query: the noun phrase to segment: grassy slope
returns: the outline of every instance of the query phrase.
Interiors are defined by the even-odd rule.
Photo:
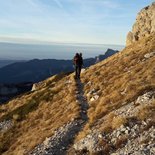
[[[87,135],[92,127],[102,130],[112,130],[113,126],[118,126],[126,120],[120,119],[116,120],[113,115],[108,115],[106,124],[103,118],[114,110],[122,106],[122,103],[127,102],[132,100],[144,92],[155,88],[155,78],[154,74],[155,64],[155,56],[144,61],[144,55],[155,50],[155,39],[153,35],[148,38],[146,38],[127,47],[121,52],[89,68],[82,76],[82,81],[84,84],[85,95],[94,88],[99,90],[100,98],[94,102],[90,102],[90,106],[88,112],[89,121],[77,137],[78,140]],[[26,94],[11,101],[6,105],[0,106],[0,120],[10,119],[14,119],[15,124],[13,128],[4,134],[0,134],[0,152],[7,151],[3,154],[12,154],[21,155],[23,152],[31,150],[34,146],[42,142],[47,137],[51,136],[54,132],[54,130],[71,120],[73,118],[77,118],[79,115],[79,107],[76,103],[75,92],[76,88],[75,83],[69,84],[65,84],[70,78],[73,82],[72,74],[68,76],[56,76],[46,80],[42,83],[37,91],[27,94]],[[154,107],[152,109],[146,108],[145,111],[149,110],[150,115]],[[86,84],[91,80],[91,85]],[[121,93],[125,91],[124,95]]]
[[[20,155],[31,150],[34,146],[42,142],[45,138],[50,136],[55,133],[53,131],[69,121],[79,116],[79,106],[75,103],[76,99],[74,94],[75,87],[75,83],[69,84],[70,89],[66,83],[71,78],[73,82],[72,76],[65,76],[59,75],[46,80],[46,81],[42,82],[40,89],[36,91],[22,96],[9,102],[9,103],[0,107],[0,120],[2,121],[8,119],[14,119],[14,127],[10,130],[5,133],[0,133],[0,152],[2,153],[6,151],[4,154],[13,154]]]
[[[93,89],[98,90],[100,97],[96,102],[90,102],[90,106],[88,112],[89,120],[85,127],[83,131],[78,135],[77,140],[82,138],[86,136],[91,131],[90,129],[94,128],[98,129],[102,131],[106,131],[108,132],[113,130],[113,128],[118,127],[122,124],[126,122],[123,118],[115,117],[112,112],[113,111],[120,107],[126,102],[126,104],[133,100],[138,96],[142,94],[146,91],[155,90],[155,56],[148,59],[144,60],[144,55],[148,53],[155,52],[155,39],[154,35],[139,41],[127,47],[122,51],[116,54],[102,62],[91,67],[82,75],[82,80],[84,84],[85,93],[86,97],[89,91]],[[153,104],[152,107],[144,107],[141,112],[141,119],[145,119],[148,115],[154,120],[153,115],[155,108],[155,104]],[[91,85],[87,84],[91,80]],[[92,97],[89,95],[88,100]],[[121,93],[125,91],[125,94]],[[105,119],[105,115],[106,117],[106,122]]]

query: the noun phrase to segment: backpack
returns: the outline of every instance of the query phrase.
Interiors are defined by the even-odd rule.
[[[75,56],[74,59],[74,64],[77,65],[79,64],[79,56]]]

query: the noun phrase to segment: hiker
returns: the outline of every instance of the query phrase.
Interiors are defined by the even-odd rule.
[[[82,58],[77,52],[76,55],[74,57],[73,64],[74,62],[75,72],[75,79],[79,79],[80,77],[80,68],[82,67],[81,62],[81,58]]]
[[[80,60],[79,58],[79,73],[78,78],[80,79],[81,70],[83,65],[83,61],[82,54],[81,52],[79,55]]]
[[[75,71],[75,79],[78,79],[79,71],[79,61],[80,57],[78,53],[75,54],[77,55],[75,55],[73,60]]]

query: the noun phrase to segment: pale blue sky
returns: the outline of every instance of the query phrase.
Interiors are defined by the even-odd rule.
[[[0,0],[0,41],[32,43],[51,42],[87,43],[102,44],[119,44],[124,45],[127,33],[131,29],[136,17],[137,13],[145,6],[151,4],[154,0]]]

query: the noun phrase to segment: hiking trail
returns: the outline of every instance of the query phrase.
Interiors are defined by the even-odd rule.
[[[74,141],[75,137],[82,129],[88,120],[87,112],[88,106],[88,104],[86,99],[84,96],[83,85],[80,80],[76,80],[77,88],[76,94],[77,104],[79,104],[81,108],[80,114],[80,118],[74,120],[63,126],[58,129],[52,137],[46,138],[46,140],[41,144],[40,144],[33,149],[29,154],[32,155],[65,155],[67,154],[67,150],[71,147]]]

